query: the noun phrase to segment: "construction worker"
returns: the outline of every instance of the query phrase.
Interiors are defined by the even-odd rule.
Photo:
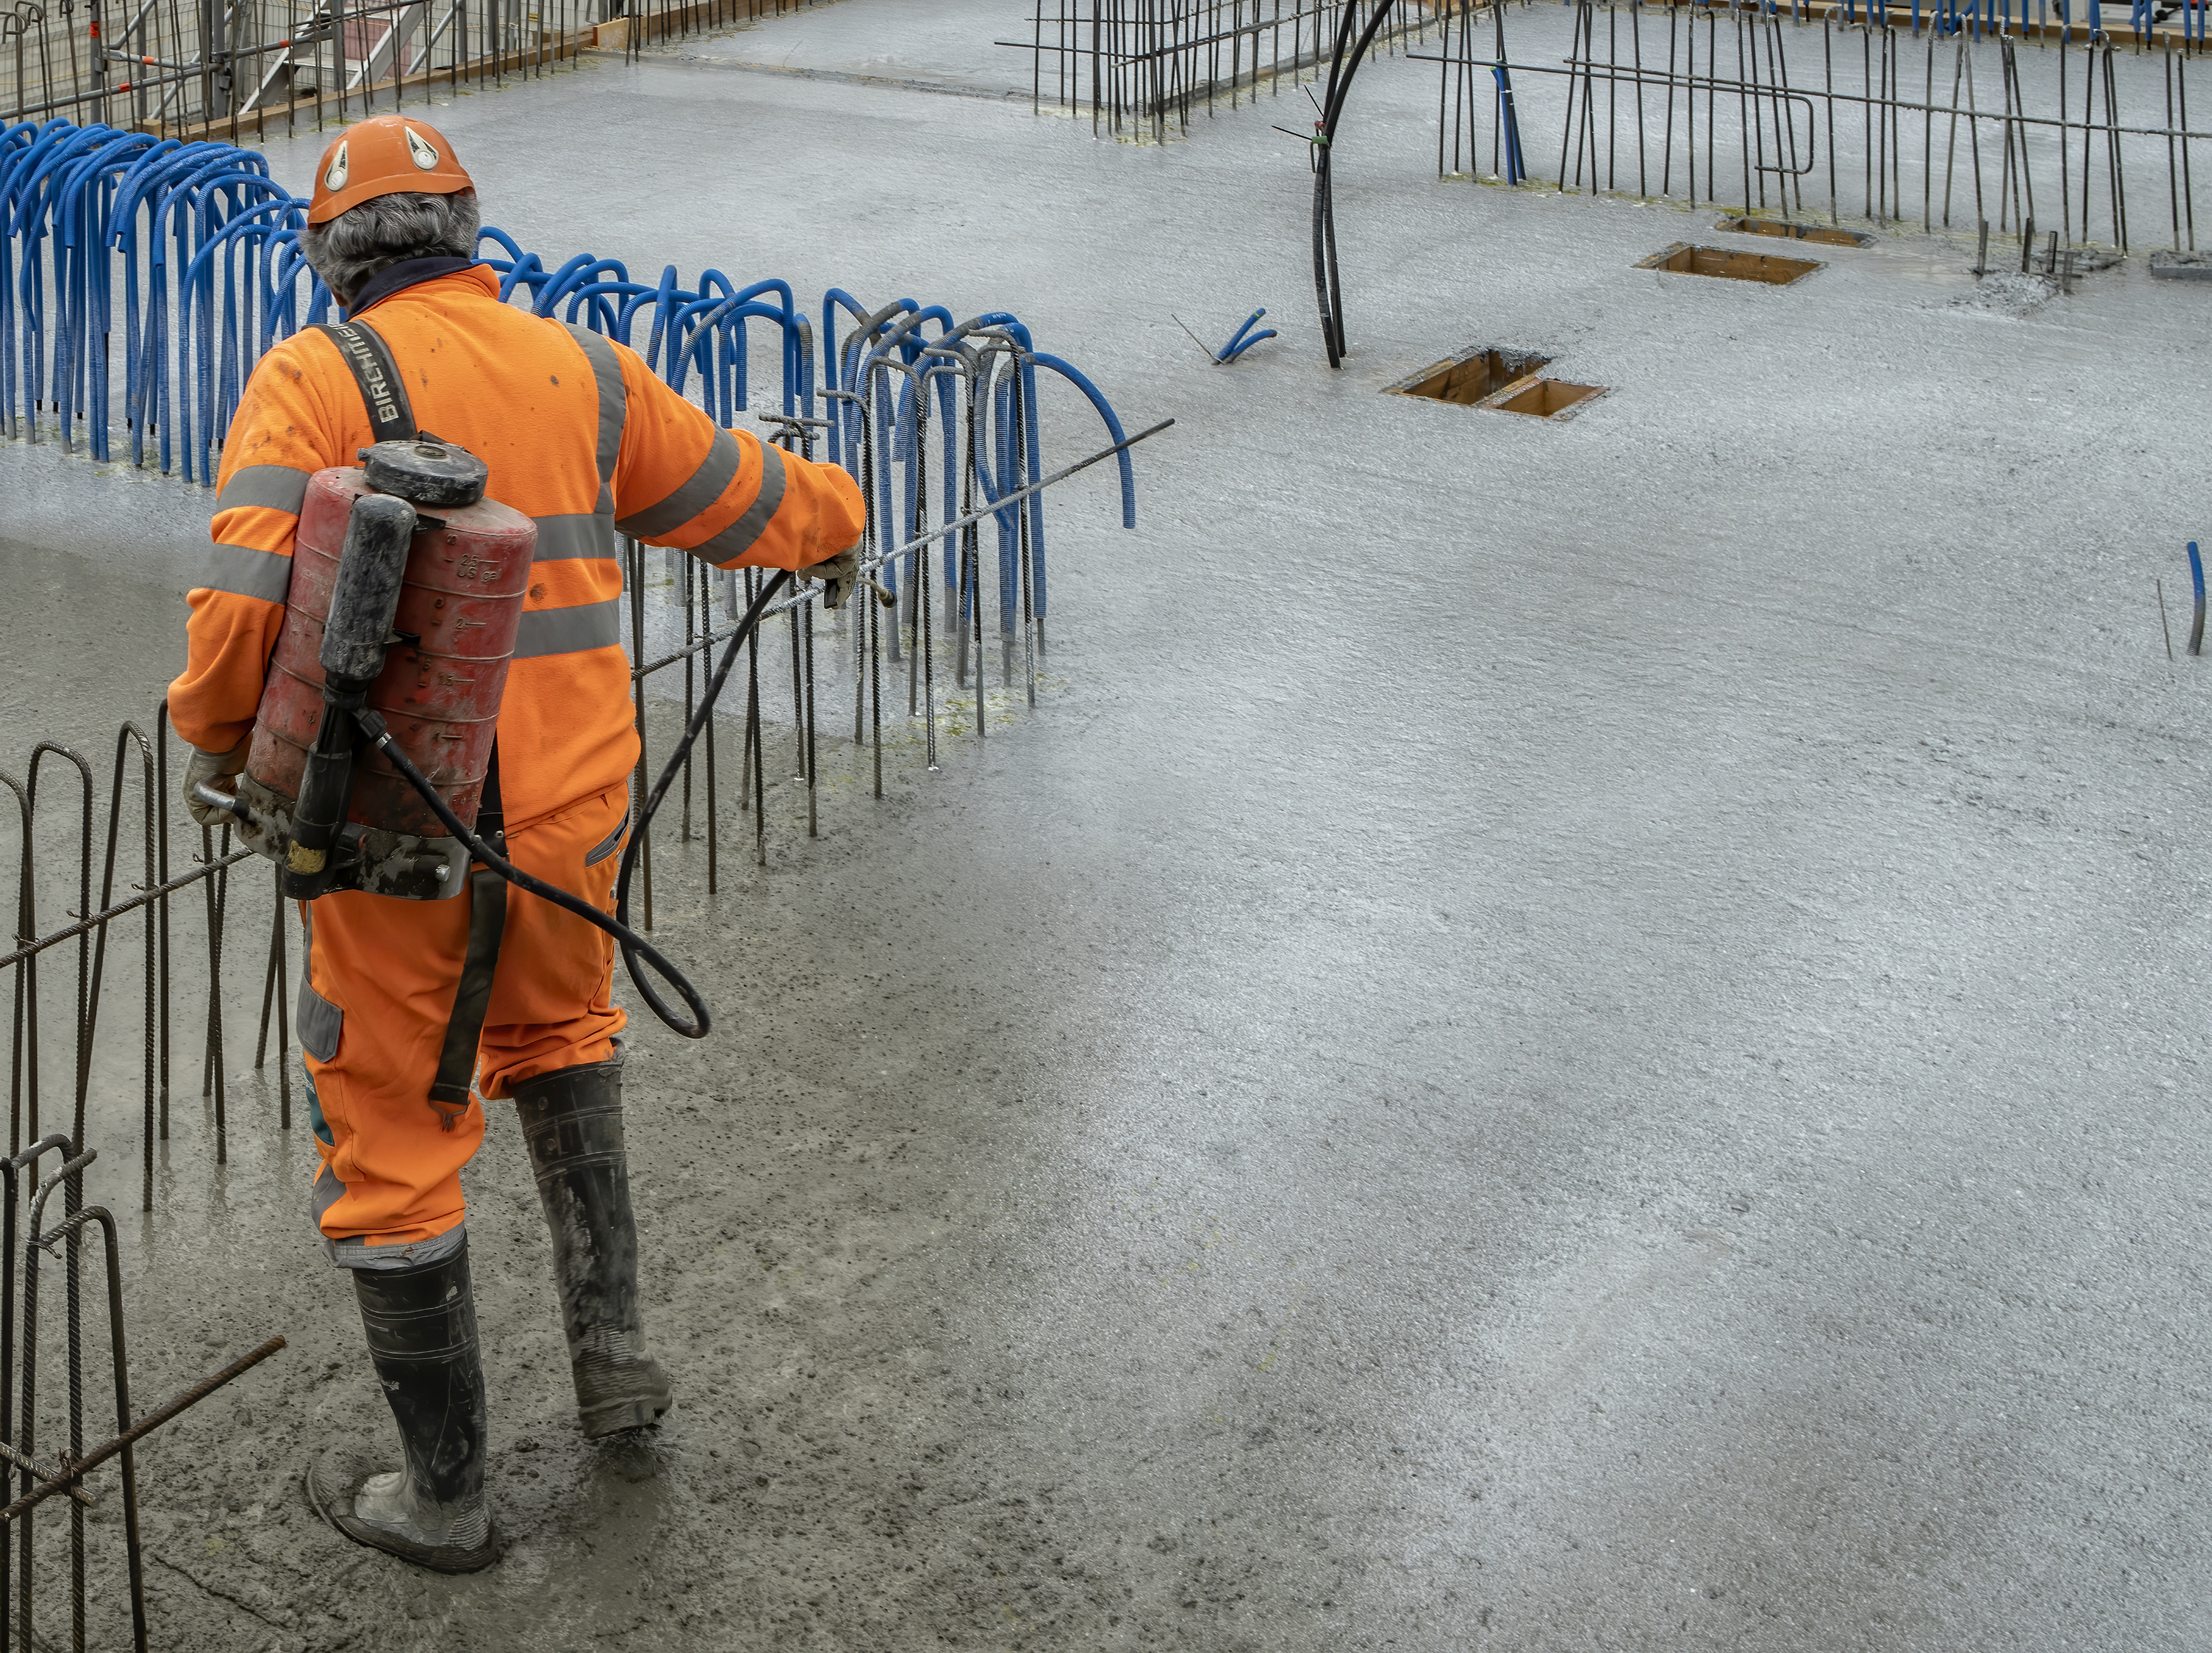
[[[254,370],[224,441],[210,573],[189,595],[188,663],[167,693],[173,726],[194,749],[184,789],[195,819],[220,819],[191,788],[235,785],[285,608],[298,516],[311,472],[347,465],[382,435],[384,388],[356,361],[381,343],[416,428],[465,448],[489,466],[488,496],[535,519],[536,560],[505,692],[479,834],[503,830],[508,858],[538,877],[607,908],[629,823],[628,780],[638,759],[629,662],[618,635],[621,534],[678,549],[715,566],[790,568],[828,581],[830,607],[851,587],[864,504],[852,478],[716,424],[661,382],[627,346],[501,302],[495,273],[473,261],[479,222],[473,185],[442,134],[417,119],[384,115],[350,126],[324,154],[300,242],[307,260],[349,313],[336,334],[309,328],[272,347]],[[325,1453],[307,1472],[310,1503],[347,1536],[441,1571],[476,1571],[499,1553],[484,1486],[486,1417],[459,1174],[484,1135],[483,1099],[513,1099],[548,1221],[581,1428],[588,1437],[654,1424],[671,1405],[670,1381],[643,1345],[622,1123],[620,1011],[611,1003],[612,941],[585,921],[525,892],[497,887],[505,917],[475,895],[416,902],[343,891],[304,905],[307,965],[298,1016],[319,1162],[311,1202],[327,1255],[351,1271],[373,1361],[403,1436],[404,1467],[346,1448]]]

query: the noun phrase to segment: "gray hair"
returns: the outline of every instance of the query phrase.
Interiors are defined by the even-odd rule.
[[[474,257],[481,222],[475,191],[467,190],[448,194],[397,193],[373,198],[322,225],[303,227],[298,239],[307,264],[342,305],[348,305],[372,277],[389,265],[416,258],[442,256]]]

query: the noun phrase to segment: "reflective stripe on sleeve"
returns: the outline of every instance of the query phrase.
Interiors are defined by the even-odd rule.
[[[291,556],[249,547],[219,543],[212,547],[201,587],[282,604],[287,602],[293,565]]]
[[[711,563],[725,564],[744,554],[759,539],[779,508],[786,489],[786,473],[781,450],[765,441],[760,445],[763,460],[763,477],[755,501],[734,522],[703,543],[687,550],[690,556]]]
[[[520,617],[513,657],[518,659],[539,658],[620,645],[620,599],[611,599],[605,601],[553,609],[526,611]]]
[[[565,328],[584,352],[592,372],[599,392],[599,418],[597,439],[597,460],[601,486],[597,506],[599,514],[611,517],[614,508],[611,482],[618,459],[625,415],[626,393],[618,358],[610,343],[604,337],[576,323],[563,323]]]
[[[310,473],[287,466],[267,465],[240,467],[224,484],[215,503],[216,511],[235,507],[257,507],[270,508],[298,515],[301,511]]]
[[[533,559],[538,562],[567,559],[617,558],[618,551],[613,526],[607,517],[593,514],[572,514],[534,518],[538,533]]]
[[[617,522],[621,533],[638,538],[653,541],[677,531],[714,505],[739,473],[742,451],[732,433],[717,427],[707,454],[690,477],[664,499]]]

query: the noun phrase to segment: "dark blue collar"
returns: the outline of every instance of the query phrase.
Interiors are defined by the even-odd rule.
[[[385,267],[365,284],[344,313],[349,319],[358,317],[370,307],[414,285],[471,267],[475,260],[468,258],[447,255],[408,259]]]

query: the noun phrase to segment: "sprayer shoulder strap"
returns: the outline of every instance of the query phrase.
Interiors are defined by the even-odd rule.
[[[410,440],[418,434],[403,380],[386,342],[362,319],[313,325],[331,341],[353,374],[367,408],[373,441]]]
[[[429,1105],[439,1113],[442,1127],[450,1131],[467,1108],[507,915],[507,888],[499,874],[484,866],[471,865],[466,894],[471,908],[464,959],[438,1064],[428,1094]],[[507,854],[497,749],[495,744],[483,788],[476,823],[477,834],[499,854]]]

